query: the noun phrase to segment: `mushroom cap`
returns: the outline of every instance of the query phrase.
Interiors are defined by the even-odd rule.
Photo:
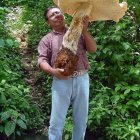
[[[79,6],[84,3],[88,3],[93,6],[89,16],[89,20],[91,21],[104,20],[112,20],[116,22],[118,22],[120,18],[122,18],[125,14],[126,9],[127,11],[127,3],[125,2],[119,3],[119,0],[53,0],[55,4],[61,8],[63,12],[68,14],[72,16],[73,16],[76,11],[77,11]]]

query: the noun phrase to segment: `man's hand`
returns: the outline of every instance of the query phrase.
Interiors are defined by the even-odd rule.
[[[65,79],[65,80],[69,78],[68,76],[65,76],[61,73],[64,72],[64,69],[61,69],[57,68],[52,70],[52,75],[58,78],[59,79]]]
[[[87,30],[89,23],[89,17],[88,16],[84,16],[83,19],[83,28],[82,33],[87,32]]]
[[[88,16],[84,16],[83,19],[83,27],[82,34],[84,38],[86,46],[86,50],[89,52],[96,52],[97,46],[96,48],[96,43],[94,39],[90,34],[87,29],[89,24],[89,17]]]

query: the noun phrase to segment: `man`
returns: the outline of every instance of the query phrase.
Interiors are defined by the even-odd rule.
[[[48,24],[52,29],[52,32],[43,37],[40,42],[38,48],[39,56],[38,63],[41,69],[45,72],[52,75],[53,76],[52,89],[52,108],[50,122],[49,130],[48,132],[49,140],[62,140],[62,137],[64,124],[66,117],[67,111],[69,106],[72,105],[73,115],[73,121],[74,125],[73,130],[72,140],[84,140],[85,133],[88,113],[89,88],[89,77],[87,71],[89,68],[89,64],[86,55],[86,51],[91,52],[95,52],[96,50],[96,44],[94,40],[87,30],[88,24],[88,17],[83,18],[83,25],[84,23],[82,34],[79,40],[77,54],[79,58],[77,66],[77,73],[74,77],[74,75],[70,76],[63,76],[61,72],[65,71],[63,69],[55,68],[54,63],[60,48],[62,44],[63,37],[66,32],[67,28],[66,28],[64,20],[64,16],[62,12],[59,8],[55,7],[51,7],[45,11],[45,18]]]

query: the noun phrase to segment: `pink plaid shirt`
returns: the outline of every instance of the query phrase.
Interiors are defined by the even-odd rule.
[[[64,34],[54,31],[50,32],[52,33],[49,33],[43,37],[39,43],[38,48],[39,57],[38,60],[38,65],[43,62],[46,61],[53,67],[55,67],[54,64],[55,61],[60,48],[62,44]],[[81,36],[79,40],[78,45],[77,54],[79,58],[76,70],[78,71],[83,70],[88,70],[89,68],[89,64],[86,54],[86,48],[84,40],[85,39]]]

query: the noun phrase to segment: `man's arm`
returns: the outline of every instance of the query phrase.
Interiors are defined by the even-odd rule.
[[[62,73],[64,70],[62,69],[57,68],[53,68],[46,62],[42,62],[41,64],[40,62],[40,67],[44,72],[52,75],[53,76],[57,77],[59,79],[68,79],[68,77],[67,76],[63,76]]]
[[[56,77],[60,79],[66,79],[68,78],[64,76],[63,77],[62,72],[65,70],[61,69],[56,68],[56,69],[50,66],[49,62],[51,58],[51,51],[48,46],[49,46],[49,44],[47,38],[43,38],[40,42],[38,46],[38,51],[39,55],[38,62],[38,66],[46,73]]]
[[[94,39],[87,30],[89,22],[89,21],[88,17],[84,17],[83,20],[83,27],[82,34],[84,38],[86,46],[87,51],[90,52],[96,52],[97,47],[96,46],[96,41]]]
[[[53,75],[53,68],[46,62],[41,62],[39,66],[40,66],[40,67],[44,72],[49,74],[52,75]]]

